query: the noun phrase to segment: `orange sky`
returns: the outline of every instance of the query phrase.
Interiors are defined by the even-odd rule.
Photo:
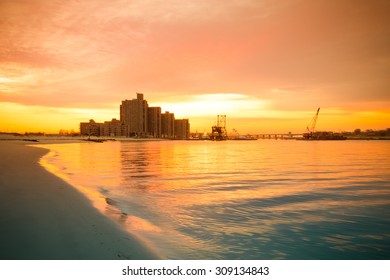
[[[390,127],[390,27],[390,2],[350,0],[331,1],[319,0],[168,0],[164,1],[128,0],[57,1],[35,0],[1,0],[0,6],[0,131],[37,131],[56,132],[60,129],[78,129],[79,122],[93,118],[99,122],[119,117],[120,100],[135,98],[135,92],[143,92],[150,105],[161,106],[163,110],[173,111],[177,118],[190,118],[192,130],[208,131],[215,122],[217,114],[226,114],[228,131],[235,127],[240,133],[283,132],[303,132],[319,106],[321,110],[317,126],[318,130],[332,130],[336,131],[373,128],[378,129]]]

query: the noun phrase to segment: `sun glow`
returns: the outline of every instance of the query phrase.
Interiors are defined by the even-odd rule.
[[[16,81],[15,79],[11,78],[4,77],[0,77],[0,83],[15,83]]]
[[[262,111],[266,109],[268,102],[242,94],[232,93],[217,93],[213,94],[204,94],[193,96],[185,101],[173,103],[163,103],[156,106],[161,106],[164,111],[169,111],[174,112],[177,117],[189,118],[194,117],[213,117],[219,114],[228,114],[237,117],[252,117],[259,116]]]

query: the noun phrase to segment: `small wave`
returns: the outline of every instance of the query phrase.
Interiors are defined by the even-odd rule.
[[[106,197],[105,199],[106,203],[113,206],[117,206],[118,205],[116,201],[113,199]]]

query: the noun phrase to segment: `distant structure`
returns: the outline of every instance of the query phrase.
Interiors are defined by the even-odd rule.
[[[190,137],[190,124],[188,119],[179,119],[174,121],[174,131],[175,139],[182,139],[180,140],[189,139]]]
[[[126,135],[127,135],[127,127],[122,121],[115,119],[110,120],[112,121],[105,121],[101,126],[101,135],[99,136],[114,137],[120,137]]]
[[[142,93],[136,93],[137,99],[123,100],[120,105],[120,120],[114,119],[101,123],[97,123],[92,119],[88,122],[80,122],[80,135],[87,136],[121,137],[159,138],[174,139],[190,139],[190,124],[188,119],[179,120],[175,120],[174,113],[166,112],[162,114],[161,107],[149,107]]]
[[[307,126],[306,131],[303,135],[303,136],[305,139],[309,139],[313,138],[313,134],[315,131],[315,129],[319,113],[320,109],[320,107],[319,107],[310,124]]]
[[[313,118],[311,122],[307,128],[306,127],[306,132],[302,135],[303,137],[297,140],[346,140],[347,138],[341,134],[339,133],[335,133],[331,131],[316,131],[315,129],[320,109],[321,108],[318,108],[316,113]]]
[[[212,140],[218,141],[227,139],[226,120],[226,115],[217,115],[217,125],[213,126],[212,129],[212,134],[210,138]]]
[[[147,120],[148,120],[147,124],[148,130],[149,135],[154,138],[161,138],[161,107],[149,107],[148,110],[148,115]]]
[[[174,114],[169,112],[170,111],[166,111],[165,113],[161,115],[161,137],[164,138],[173,139],[175,134],[174,135],[175,129],[175,119]]]
[[[125,125],[127,130],[128,136],[146,137],[148,133],[147,125],[147,121],[148,113],[147,115],[148,105],[147,101],[143,99],[143,93],[137,93],[137,98],[130,100],[124,100],[120,106],[120,119]]]
[[[97,123],[92,119],[88,121],[90,122],[81,122],[80,125],[80,133],[81,135],[94,136],[100,136],[101,134],[101,129],[102,123]]]

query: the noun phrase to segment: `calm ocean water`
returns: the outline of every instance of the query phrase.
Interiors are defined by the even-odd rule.
[[[129,231],[138,236],[163,257],[170,259],[390,259],[390,141],[313,141],[259,140],[255,141],[163,141],[84,143],[45,145],[52,151],[41,160],[42,165],[85,193],[103,213],[118,221]]]

